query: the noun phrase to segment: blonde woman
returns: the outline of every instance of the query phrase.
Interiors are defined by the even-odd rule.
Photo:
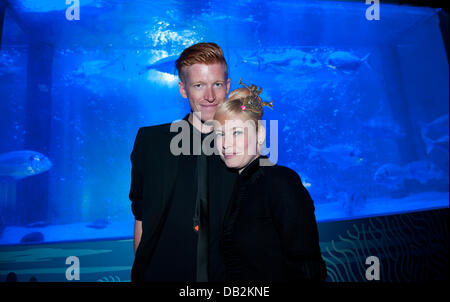
[[[264,106],[272,107],[272,103],[263,102],[259,96],[262,90],[254,85],[244,87],[235,90],[230,93],[228,101],[219,106],[214,116],[215,124],[216,144],[221,158],[228,168],[236,169],[239,173],[228,208],[224,217],[221,244],[226,270],[226,281],[271,281],[324,280],[326,276],[326,267],[320,252],[317,226],[315,218],[313,202],[296,172],[289,168],[278,165],[260,165],[260,159],[269,159],[261,154],[261,147],[265,140],[265,130],[261,122]]]

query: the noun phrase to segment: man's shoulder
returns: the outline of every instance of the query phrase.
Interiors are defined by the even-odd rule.
[[[165,132],[169,130],[170,129],[170,125],[174,122],[170,123],[167,123],[155,125],[149,126],[145,126],[140,128],[139,130],[144,134],[149,134],[161,132]]]
[[[167,135],[171,133],[171,128],[176,129],[178,128],[178,126],[184,123],[188,125],[186,120],[182,119],[178,120],[176,120],[172,122],[168,123],[161,124],[141,127],[139,130],[140,135],[144,137],[150,137],[156,135]]]

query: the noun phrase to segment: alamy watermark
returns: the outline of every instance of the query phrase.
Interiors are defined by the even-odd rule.
[[[79,20],[80,20],[80,1],[78,0],[67,0],[65,1],[66,5],[71,5],[66,9],[65,14],[66,20],[70,21]]]
[[[67,256],[65,263],[70,266],[66,269],[65,276],[68,281],[76,280],[80,280],[80,261],[78,257],[74,256],[69,256],[68,258]]]
[[[375,20],[380,20],[380,1],[378,0],[366,0],[365,3],[370,6],[366,9],[365,14],[366,19],[370,21]]]
[[[221,155],[217,147],[217,139],[221,139],[218,135],[217,129],[222,125],[217,121],[211,120],[205,121],[204,125],[194,120],[194,125],[201,129],[205,125],[214,129],[211,133],[206,136],[202,143],[200,131],[193,131],[192,144],[192,155],[199,155],[202,153],[206,155]],[[170,128],[170,132],[174,132],[178,133],[172,139],[170,143],[170,150],[172,154],[176,156],[183,155],[191,155],[191,136],[189,121],[183,120],[172,122]],[[260,158],[260,166],[271,166],[277,163],[278,159],[278,120],[269,120],[270,130],[269,136],[270,140],[270,146],[266,146],[267,138],[261,143],[260,155],[267,155],[268,158]],[[230,128],[230,124],[241,129],[246,129],[250,132],[256,130],[256,126],[253,120],[242,121],[238,120],[226,120],[224,124],[225,129]],[[257,151],[256,144],[258,142],[249,140],[249,146],[247,149],[248,155],[256,155]],[[265,120],[259,120],[259,125],[263,127],[265,132],[267,123]]]
[[[368,281],[376,280],[380,280],[380,261],[378,257],[374,256],[370,256],[366,258],[366,265],[368,265],[370,266],[366,269],[365,276]]]

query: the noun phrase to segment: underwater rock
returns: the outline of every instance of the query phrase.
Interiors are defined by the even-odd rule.
[[[8,282],[17,282],[17,275],[13,272],[12,272],[8,273],[8,274],[5,281]]]
[[[37,278],[35,276],[31,276],[29,280],[29,282],[38,282]]]
[[[22,243],[43,242],[44,241],[44,237],[43,233],[39,232],[32,232],[23,236],[20,241]]]

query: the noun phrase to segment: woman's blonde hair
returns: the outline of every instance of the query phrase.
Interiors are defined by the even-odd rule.
[[[262,117],[262,113],[256,113],[252,111],[248,110],[242,109],[244,102],[245,97],[249,96],[250,92],[248,88],[242,87],[243,88],[238,88],[230,92],[229,96],[227,101],[220,105],[217,109],[214,116],[214,120],[216,120],[220,122],[226,120],[226,117],[231,116],[229,115],[244,114],[249,120],[253,120],[256,126],[256,129],[258,129],[258,125]]]

